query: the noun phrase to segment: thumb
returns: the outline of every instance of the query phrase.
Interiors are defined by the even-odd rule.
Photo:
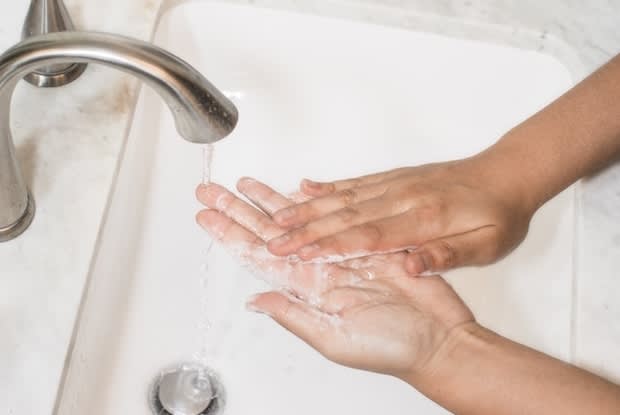
[[[413,275],[426,276],[464,266],[473,265],[482,265],[491,263],[498,259],[502,253],[497,236],[497,229],[493,226],[486,226],[479,229],[461,234],[449,236],[424,243],[409,254],[405,262],[406,270]]]

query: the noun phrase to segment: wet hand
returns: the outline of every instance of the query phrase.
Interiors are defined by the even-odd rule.
[[[216,184],[198,187],[197,196],[209,209],[201,211],[197,217],[198,222],[219,241],[231,249],[277,289],[252,298],[248,304],[251,309],[266,314],[333,361],[347,366],[404,377],[416,372],[431,370],[435,353],[454,332],[469,324],[474,324],[472,315],[453,290],[441,277],[409,278],[404,266],[407,257],[405,253],[396,253],[349,260],[341,263],[304,262],[296,258],[277,257],[266,251],[266,241],[283,234],[285,230],[276,224],[270,216],[276,211],[290,206],[294,203],[261,183],[246,179],[239,182],[238,189],[262,210],[256,209]]]
[[[503,181],[501,171],[485,172],[475,159],[466,160],[399,169],[359,178],[328,183],[318,183],[304,180],[301,185],[302,192],[312,197],[309,201],[282,209],[273,215],[277,224],[288,229],[286,234],[269,241],[268,248],[271,253],[281,256],[295,254],[305,260],[338,256],[352,257],[405,250],[412,252],[406,262],[407,270],[414,275],[437,272],[467,265],[481,265],[491,263],[507,254],[521,242],[526,235],[531,217],[535,209],[529,208],[513,189],[502,189]]]

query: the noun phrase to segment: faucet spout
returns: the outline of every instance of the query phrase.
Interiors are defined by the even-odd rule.
[[[238,118],[237,108],[227,98],[195,69],[176,56],[154,45],[138,40],[112,34],[81,32],[64,32],[36,36],[22,42],[5,52],[0,58],[0,242],[15,238],[29,226],[34,212],[34,204],[23,178],[15,153],[10,127],[10,103],[16,85],[23,76],[36,69],[50,65],[77,63],[97,63],[118,69],[136,76],[156,91],[168,105],[174,117],[178,133],[188,141],[196,143],[211,143],[226,137],[235,128]]]
[[[22,33],[22,39],[23,39],[48,33],[70,31],[75,30],[71,17],[63,1],[64,0],[31,0],[30,6],[24,22]],[[38,87],[57,87],[62,86],[74,81],[83,73],[86,68],[87,64],[80,64],[73,63],[69,64],[58,64],[40,68],[26,75],[24,79],[28,82]]]

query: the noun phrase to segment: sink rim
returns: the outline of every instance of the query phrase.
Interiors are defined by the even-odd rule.
[[[103,231],[107,224],[108,216],[112,203],[112,197],[117,186],[119,172],[122,165],[127,142],[134,124],[134,116],[138,100],[134,100],[129,127],[125,133],[123,148],[119,156],[119,160],[116,167],[114,181],[109,191],[105,209],[101,224],[99,228],[96,245],[92,253],[89,270],[83,290],[79,307],[75,317],[75,322],[59,385],[53,413],[57,413],[63,394],[68,371],[74,355],[74,349],[84,306],[88,299],[88,295],[96,259],[99,253],[103,236]],[[573,263],[579,254],[578,243],[580,239],[581,197],[581,180],[575,188],[573,222],[574,229],[573,244]],[[154,29],[152,33],[151,40],[160,29],[161,18],[169,11],[184,4],[202,1],[206,2],[226,4],[232,3],[220,0],[167,0],[162,3]],[[306,15],[318,15],[326,17],[341,18],[346,20],[367,23],[374,23],[355,16],[344,17],[335,15],[291,9],[282,5],[277,7],[252,4],[248,4],[241,0],[232,0],[234,5],[241,4],[247,7],[255,7],[291,11]],[[448,35],[434,31],[406,28],[406,30],[433,34],[444,37],[463,39],[463,37]],[[347,4],[351,9],[382,8],[381,6],[355,6],[346,1],[332,0],[333,3]],[[570,66],[565,64],[553,54],[541,53],[552,57],[571,72]],[[577,267],[573,264],[573,289],[575,292]],[[460,27],[470,27],[468,22],[463,19],[457,19]],[[394,8],[384,7],[394,13],[403,13]],[[387,24],[382,24],[382,26],[403,28],[402,26]],[[434,15],[434,19],[444,20],[449,18]],[[498,28],[494,25],[487,25],[481,22],[480,26]],[[575,297],[573,303],[571,314],[575,313]],[[475,42],[492,43],[498,42],[479,40]],[[503,46],[512,47],[511,45],[500,42]],[[422,15],[419,13],[411,12],[412,15]],[[571,329],[572,337],[576,331]],[[503,30],[509,27],[499,26]],[[571,339],[571,351],[574,343]],[[281,3],[292,3],[286,0]],[[517,48],[524,50],[529,49]]]

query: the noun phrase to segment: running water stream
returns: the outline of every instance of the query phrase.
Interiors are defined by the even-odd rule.
[[[199,279],[201,295],[201,303],[199,319],[197,325],[199,335],[198,340],[199,349],[193,356],[196,361],[206,365],[211,356],[214,351],[209,347],[209,336],[211,329],[211,322],[209,318],[209,294],[212,290],[209,286],[209,258],[214,242],[212,238],[205,232],[205,242],[206,248],[203,255],[204,261],[200,267],[200,279]],[[207,144],[202,149],[203,168],[202,171],[202,183],[207,184],[211,182],[212,165],[214,149],[213,144]]]
[[[202,184],[206,184],[211,182],[211,174],[212,164],[213,158],[214,148],[213,144],[207,144],[202,148],[203,156],[203,173]]]

